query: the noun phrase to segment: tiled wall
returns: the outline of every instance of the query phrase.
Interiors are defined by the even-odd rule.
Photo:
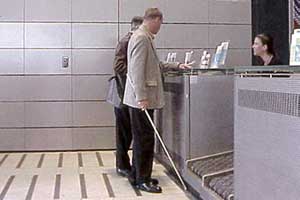
[[[201,50],[206,49],[213,51],[216,45],[222,40],[231,39],[231,48],[229,52],[228,65],[249,65],[251,61],[251,0],[235,1],[207,0],[96,0],[0,0],[0,113],[0,150],[24,150],[110,148],[114,148],[114,125],[113,108],[104,102],[107,86],[107,80],[112,73],[112,66],[114,49],[119,38],[123,36],[129,29],[129,20],[136,15],[142,15],[146,7],[160,7],[164,14],[164,24],[156,40],[160,55],[163,60],[169,51],[178,52],[178,59],[183,62],[184,52],[193,49],[196,53],[195,59],[199,61]],[[62,68],[62,56],[70,57],[69,68]]]

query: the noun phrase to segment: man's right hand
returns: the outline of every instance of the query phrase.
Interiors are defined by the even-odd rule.
[[[148,109],[147,108],[149,105],[149,101],[147,100],[140,100],[142,101],[138,101],[138,104],[142,110]]]

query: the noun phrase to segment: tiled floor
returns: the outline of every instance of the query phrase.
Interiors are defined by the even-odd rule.
[[[123,200],[141,199],[150,200],[154,198],[157,200],[180,200],[189,199],[183,191],[165,174],[163,165],[158,164],[154,164],[153,177],[158,179],[163,189],[163,193],[159,194],[152,194],[133,189],[126,179],[115,174],[115,156],[113,151],[86,151],[84,152],[70,152],[38,153],[0,153],[0,200],[51,200],[55,199],[66,200],[78,200],[82,199],[95,200],[106,200],[110,199]]]

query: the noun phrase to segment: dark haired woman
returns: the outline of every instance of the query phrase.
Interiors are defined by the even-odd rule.
[[[273,39],[270,35],[266,34],[263,33],[256,36],[254,42],[252,46],[253,50],[255,56],[257,56],[261,59],[260,64],[263,65],[282,65],[282,63],[278,57],[276,56],[273,45]]]

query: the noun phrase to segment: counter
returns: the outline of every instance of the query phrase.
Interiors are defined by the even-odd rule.
[[[166,104],[164,108],[157,113],[156,121],[164,141],[172,156],[190,191],[203,200],[223,199],[240,199],[244,200],[257,199],[271,200],[288,199],[298,199],[300,195],[300,161],[299,157],[300,147],[300,67],[280,66],[265,67],[260,65],[251,67],[234,67],[225,69],[203,70],[195,70],[191,72],[169,74],[165,76],[165,94]],[[159,145],[157,145],[156,156],[171,173],[173,172],[168,161]]]

